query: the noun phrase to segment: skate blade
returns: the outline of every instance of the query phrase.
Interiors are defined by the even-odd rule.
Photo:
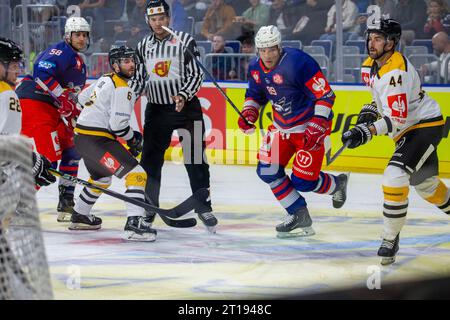
[[[79,223],[71,223],[69,227],[67,228],[70,230],[97,230],[101,228],[101,225],[95,225],[95,226]]]
[[[72,213],[62,212],[58,212],[57,221],[58,222],[64,223],[65,222],[71,222],[71,219]]]
[[[395,262],[396,258],[395,256],[393,257],[382,257],[380,263],[381,265],[386,266],[384,265],[389,265]]]
[[[122,237],[124,240],[131,241],[151,242],[154,242],[156,239],[156,235],[152,233],[150,233],[138,234],[132,231],[125,231]]]
[[[205,227],[206,231],[210,234],[216,234],[216,226],[206,226],[205,224]]]
[[[294,229],[293,231],[289,232],[278,232],[277,234],[277,238],[284,239],[295,238],[302,237],[306,237],[311,236],[315,234],[315,232],[312,227],[305,227],[307,228],[302,228]]]

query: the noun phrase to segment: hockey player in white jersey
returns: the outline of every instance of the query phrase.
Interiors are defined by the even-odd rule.
[[[136,96],[128,86],[127,81],[135,74],[135,50],[124,46],[112,48],[109,54],[109,63],[114,72],[101,77],[93,84],[81,92],[79,96],[79,102],[84,108],[79,116],[75,130],[75,147],[83,159],[90,176],[90,182],[101,187],[106,188],[110,186],[113,174],[119,178],[125,177],[126,194],[130,197],[145,201],[145,188],[147,177],[144,170],[135,158],[142,151],[142,135],[130,127],[130,119],[133,112]],[[85,187],[75,202],[74,211],[69,228],[71,230],[100,229],[102,220],[90,213],[93,206],[101,193],[94,189]],[[128,219],[126,223],[124,236],[125,240],[144,241],[155,241],[157,233],[146,218],[144,209],[126,202]],[[126,141],[129,148],[128,152],[116,138],[120,138]]]
[[[14,90],[18,76],[21,70],[23,56],[23,52],[17,44],[8,39],[0,37],[0,135],[19,135],[21,128],[21,109],[18,97]],[[46,186],[56,181],[56,178],[47,171],[51,165],[49,161],[43,156],[33,151],[33,168],[32,172],[35,177],[37,187]]]
[[[413,185],[420,196],[446,213],[450,215],[450,191],[438,176],[438,163],[437,148],[442,138],[444,122],[439,105],[422,90],[419,75],[408,59],[395,49],[401,37],[401,25],[393,19],[380,19],[373,25],[368,25],[367,36],[367,48],[370,56],[363,64],[361,71],[364,82],[369,86],[374,100],[369,104],[364,105],[359,115],[356,126],[342,135],[342,143],[349,143],[349,148],[355,148],[368,142],[376,135],[387,135],[395,141],[395,150],[383,174],[383,188],[384,198],[383,213],[384,227],[381,246],[378,251],[382,265],[393,263],[399,248],[399,234],[405,222],[408,206],[409,185]]]

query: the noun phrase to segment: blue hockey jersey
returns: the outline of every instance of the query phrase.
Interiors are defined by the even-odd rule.
[[[335,99],[335,95],[316,61],[310,56],[301,50],[293,48],[283,48],[280,59],[277,65],[271,69],[266,69],[259,57],[249,64],[248,76],[249,80],[249,87],[246,91],[244,106],[253,106],[259,108],[269,102],[272,104],[274,126],[285,132],[304,132],[306,122],[314,115],[320,116],[332,120],[333,114],[331,110]]]
[[[27,75],[18,87],[16,91],[20,99],[30,99],[43,101],[54,105],[53,99],[40,88],[34,80],[39,77],[56,96],[60,96],[64,89],[72,88],[78,92],[83,88],[86,82],[87,75],[86,70],[86,66],[80,55],[65,41],[61,41],[49,47],[38,56],[34,64],[33,75]]]

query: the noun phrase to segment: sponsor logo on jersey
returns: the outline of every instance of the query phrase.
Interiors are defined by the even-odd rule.
[[[251,75],[257,84],[260,84],[261,82],[260,74],[259,71],[255,70],[253,71],[251,71]]]
[[[121,166],[120,162],[108,152],[106,152],[100,160],[100,163],[108,170],[112,173],[115,173]]]
[[[151,71],[160,77],[167,77],[168,74],[170,69],[171,61],[169,60],[167,61],[161,61],[156,63],[153,70]]]
[[[44,69],[49,69],[57,67],[55,66],[57,65],[49,61],[40,61],[39,60],[38,67]]]
[[[61,151],[60,143],[59,138],[57,131],[53,131],[52,133],[51,131],[51,136],[53,144],[54,149],[56,153],[60,151]]]
[[[405,123],[408,113],[407,97],[405,93],[402,94],[387,96],[388,104],[388,105],[391,110],[391,115],[392,119],[400,123]]]
[[[281,75],[277,73],[277,74],[274,75],[273,78],[274,83],[281,85],[284,81],[282,76]]]
[[[307,151],[303,150],[301,150],[297,153],[295,162],[297,166],[297,167],[304,168],[305,168],[309,167],[312,163],[313,158],[311,154]],[[308,172],[303,172],[302,170],[302,173],[306,173]]]
[[[306,82],[306,85],[309,89],[316,97],[316,98],[320,98],[322,97],[332,89],[330,87],[322,72],[319,70],[310,80]]]
[[[403,146],[406,141],[406,137],[404,137],[398,141],[396,145],[395,150],[396,151],[403,147]]]
[[[265,87],[267,88],[269,94],[275,96],[277,95],[277,92],[274,87],[269,86]]]

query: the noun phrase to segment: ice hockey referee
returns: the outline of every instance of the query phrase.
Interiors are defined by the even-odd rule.
[[[146,20],[152,32],[138,43],[136,50],[139,62],[136,74],[130,84],[138,95],[145,92],[148,100],[145,113],[143,153],[140,163],[148,175],[146,191],[154,205],[159,205],[159,198],[162,168],[164,161],[164,154],[170,144],[173,131],[177,130],[182,144],[185,167],[189,177],[192,193],[201,188],[210,188],[209,166],[204,153],[205,145],[203,138],[205,129],[200,102],[196,95],[201,86],[203,79],[203,73],[186,49],[186,45],[198,59],[200,55],[193,37],[185,32],[175,31],[176,37],[167,32],[162,26],[168,27],[170,22],[170,7],[164,0],[151,0],[147,3],[146,14]],[[210,197],[197,212],[199,217],[209,231],[213,233],[218,222],[212,212]]]

